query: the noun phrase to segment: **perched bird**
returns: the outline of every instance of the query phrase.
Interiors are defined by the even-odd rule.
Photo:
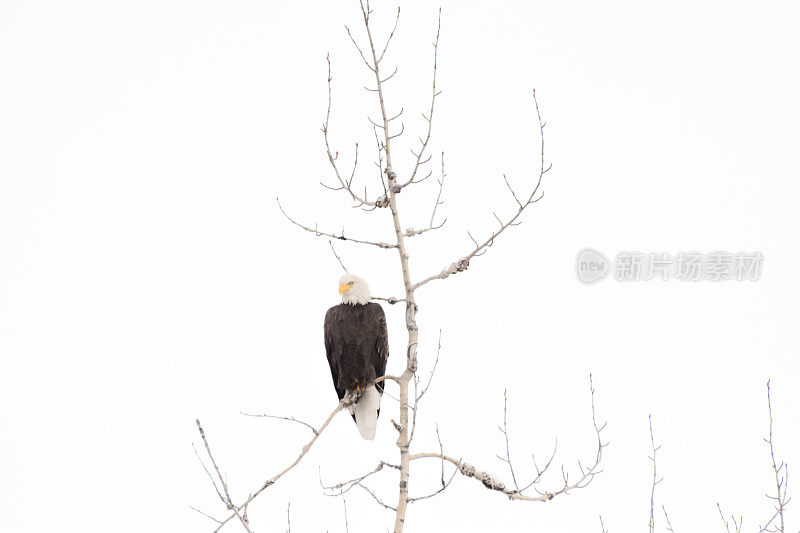
[[[343,302],[327,310],[324,325],[324,341],[334,386],[340,401],[346,394],[358,400],[349,408],[361,436],[369,440],[374,439],[380,410],[380,399],[384,388],[383,383],[372,384],[373,379],[384,376],[388,357],[388,339],[385,315],[381,305],[372,301],[367,281],[354,275],[344,275],[338,285]]]

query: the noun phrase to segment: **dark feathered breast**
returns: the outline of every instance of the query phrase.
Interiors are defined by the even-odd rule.
[[[326,350],[334,385],[339,399],[343,398],[346,392],[358,386],[363,388],[376,378],[385,374],[386,364],[388,357],[388,339],[385,315],[380,304],[372,302],[363,305],[340,304],[329,309],[326,314],[324,325],[324,337]],[[382,392],[384,384],[380,383],[377,388]]]

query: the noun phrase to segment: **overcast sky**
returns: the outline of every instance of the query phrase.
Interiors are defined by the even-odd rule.
[[[558,455],[542,489],[558,488],[561,464],[572,476],[594,456],[588,376],[593,372],[598,419],[608,422],[603,472],[589,487],[548,503],[512,502],[461,476],[443,495],[410,506],[407,530],[600,532],[599,514],[610,532],[646,531],[652,482],[648,414],[660,449],[656,507],[666,506],[676,531],[722,531],[716,502],[752,531],[772,515],[765,492],[775,493],[767,445],[766,381],[771,378],[776,454],[790,462],[800,460],[798,213],[800,78],[796,67],[798,6],[793,2],[459,2],[443,3],[433,171],[438,178],[440,153],[445,151],[444,228],[410,242],[411,278],[433,275],[471,249],[466,231],[485,238],[515,206],[501,178],[528,192],[539,166],[539,141],[531,92],[535,88],[546,126],[546,196],[464,273],[419,289],[420,374],[429,373],[441,329],[440,366],[421,410],[415,451],[438,451],[434,428],[438,424],[445,451],[509,480],[502,462],[503,390],[508,389],[511,450],[521,479],[558,444]],[[358,187],[378,190],[373,133],[366,116],[378,113],[367,72],[343,27],[364,38],[357,2],[5,1],[0,6],[0,502],[4,532],[211,531],[214,524],[188,506],[222,517],[225,513],[191,447],[199,442],[194,419],[202,420],[237,501],[290,462],[310,433],[300,425],[243,416],[239,412],[269,412],[321,423],[336,403],[321,339],[324,312],[338,301],[339,266],[325,241],[290,225],[277,208],[276,197],[290,214],[308,225],[376,240],[392,240],[389,213],[355,211],[344,194],[319,187],[333,179],[319,130],[326,110],[326,52],[334,65],[331,143],[348,169],[359,141]],[[381,459],[396,462],[395,403],[386,396],[375,442],[362,441],[348,415],[339,416],[298,468],[255,500],[249,514],[257,531],[284,531],[289,500],[293,531],[345,531],[343,501],[324,496],[319,485],[365,473]],[[437,4],[403,1],[400,27],[385,60],[400,71],[386,88],[390,113],[404,109],[405,132],[395,146],[395,170],[407,177],[429,99]],[[613,259],[620,253],[759,252],[764,256],[758,281],[616,281],[614,275],[588,286],[576,277],[576,255],[589,246]],[[367,278],[375,295],[402,297],[399,263],[395,252],[336,243],[349,270]],[[349,531],[384,531],[394,516],[356,490],[347,497]],[[438,187],[433,178],[399,195],[403,227],[426,226]],[[390,337],[389,372],[405,367],[403,308],[386,306]],[[412,496],[437,488],[440,467],[436,463],[412,469]],[[376,33],[385,36],[393,20],[395,4],[375,2]],[[396,478],[388,471],[371,486],[390,502],[396,500]],[[796,504],[785,514],[792,533],[800,528]]]

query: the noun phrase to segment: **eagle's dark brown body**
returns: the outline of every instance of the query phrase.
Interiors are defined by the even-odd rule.
[[[330,308],[326,313],[324,325],[324,338],[326,351],[335,389],[340,400],[349,391],[358,387],[362,390],[374,379],[384,375],[388,356],[388,338],[385,314],[380,304],[372,302],[365,304],[341,304]],[[384,384],[380,383],[375,387],[382,393]]]

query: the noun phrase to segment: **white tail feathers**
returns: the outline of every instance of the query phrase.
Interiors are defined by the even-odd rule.
[[[365,388],[358,402],[349,408],[352,415],[354,415],[356,424],[360,434],[365,440],[374,440],[377,426],[378,413],[381,395],[373,385]]]

